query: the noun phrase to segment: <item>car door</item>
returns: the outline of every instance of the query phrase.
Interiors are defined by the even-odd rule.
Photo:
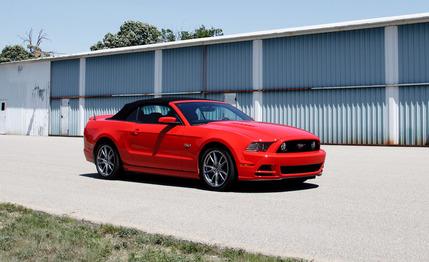
[[[166,105],[147,105],[139,107],[137,115],[137,120],[134,124],[134,128],[129,135],[128,142],[129,164],[136,166],[170,170],[182,170],[181,164],[183,157],[184,145],[181,144],[184,125],[171,125],[159,123],[158,119],[163,116],[175,115],[174,109]]]
[[[186,143],[185,131],[187,127],[182,125],[161,125],[160,130],[152,152],[154,157],[154,167],[162,169],[174,170],[183,171],[190,171],[185,168],[190,160],[189,156],[186,151],[188,150],[191,145],[190,143]]]

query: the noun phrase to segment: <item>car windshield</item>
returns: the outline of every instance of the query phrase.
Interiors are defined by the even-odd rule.
[[[187,102],[185,103],[178,103],[176,104],[182,112],[191,125],[203,124],[211,122],[220,121],[249,121],[254,120],[247,115],[231,105],[222,103],[210,102]]]

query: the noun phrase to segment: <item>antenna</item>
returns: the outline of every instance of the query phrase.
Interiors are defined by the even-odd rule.
[[[93,120],[96,120],[96,116],[94,111],[93,118]]]

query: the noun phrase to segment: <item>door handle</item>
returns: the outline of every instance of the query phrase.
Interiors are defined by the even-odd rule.
[[[134,129],[136,130],[132,131],[132,134],[135,135],[139,135],[140,134],[140,130],[138,129]]]

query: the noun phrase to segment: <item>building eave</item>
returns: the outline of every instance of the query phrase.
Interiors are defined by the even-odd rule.
[[[112,55],[139,52],[150,51],[165,49],[187,47],[218,44],[253,40],[293,36],[322,33],[345,31],[399,25],[429,22],[429,13],[420,13],[416,14],[388,17],[360,20],[325,24],[290,28],[271,30],[221,36],[178,41],[137,46],[116,48],[84,52],[74,54],[27,60],[25,62],[53,61],[91,57]],[[10,62],[2,64],[10,64],[24,62],[20,61],[18,62]]]

